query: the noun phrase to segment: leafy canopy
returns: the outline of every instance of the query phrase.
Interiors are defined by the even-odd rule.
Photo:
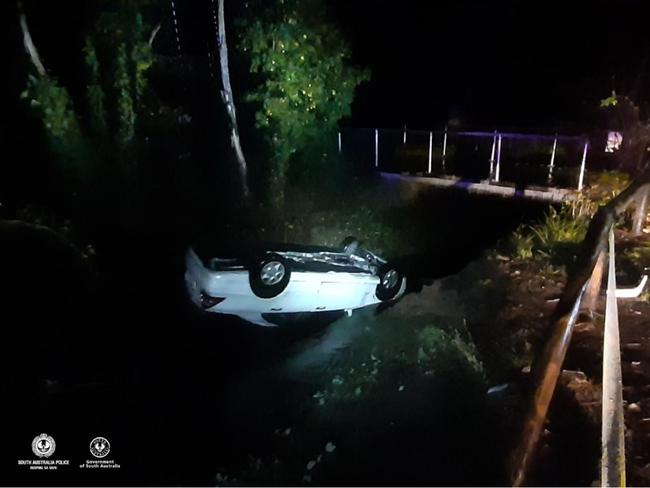
[[[278,0],[255,21],[246,25],[240,48],[250,59],[252,72],[258,74],[262,80],[258,87],[248,95],[247,99],[262,104],[256,115],[256,126],[266,130],[266,134],[273,147],[275,156],[282,160],[288,160],[292,154],[329,139],[339,120],[349,115],[355,88],[369,77],[369,72],[352,67],[349,63],[350,51],[337,28],[326,20],[323,1],[318,0]]]

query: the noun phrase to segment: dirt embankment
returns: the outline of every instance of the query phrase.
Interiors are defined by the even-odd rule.
[[[556,267],[541,259],[515,260],[496,254],[491,254],[471,264],[458,274],[447,278],[436,284],[441,308],[464,310],[469,328],[476,343],[490,383],[495,384],[509,382],[514,408],[510,415],[514,424],[520,423],[530,386],[529,370],[533,359],[543,346],[549,331],[551,315],[566,282],[566,273],[562,267]],[[581,314],[575,329],[538,453],[537,463],[531,479],[537,484],[591,485],[599,480],[602,353],[604,318],[604,287],[594,314]],[[650,294],[646,292],[636,299],[618,299],[625,409],[627,478],[631,485],[649,485],[650,478]],[[617,231],[617,278],[619,287],[635,286],[645,269],[650,267],[650,237],[633,238],[628,234]]]

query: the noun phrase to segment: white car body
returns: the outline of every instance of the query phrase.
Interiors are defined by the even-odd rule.
[[[235,315],[255,324],[269,326],[276,325],[267,321],[261,314],[336,311],[345,311],[351,314],[352,310],[382,302],[375,294],[381,278],[376,274],[377,268],[361,258],[356,257],[361,268],[352,272],[342,271],[351,267],[341,267],[341,271],[336,270],[336,265],[325,271],[309,271],[293,265],[310,258],[313,254],[275,251],[274,254],[281,255],[291,266],[290,279],[285,289],[278,295],[272,298],[261,298],[254,293],[251,287],[248,270],[241,264],[228,265],[228,260],[213,259],[221,266],[207,267],[191,247],[187,252],[185,281],[190,298],[195,305],[207,311]],[[224,298],[214,306],[206,306],[201,297],[206,296]],[[397,298],[404,293],[406,279],[402,278]],[[336,253],[327,252],[315,254],[324,255],[336,257]],[[350,257],[340,252],[339,256]]]

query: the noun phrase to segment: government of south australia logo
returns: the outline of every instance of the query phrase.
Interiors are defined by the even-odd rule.
[[[44,433],[35,437],[32,442],[32,450],[35,455],[40,458],[47,458],[51,456],[55,451],[56,443],[52,437]]]
[[[90,446],[90,450],[91,454],[97,458],[103,458],[107,456],[110,451],[110,443],[106,438],[102,437],[96,437],[91,441]]]

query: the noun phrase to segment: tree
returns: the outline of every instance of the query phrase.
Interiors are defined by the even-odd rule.
[[[231,146],[233,147],[238,164],[240,182],[244,199],[248,200],[249,194],[249,190],[247,180],[247,165],[240,142],[234,99],[232,91],[228,61],[228,52],[226,40],[224,6],[224,0],[219,0],[218,5],[218,20],[219,24],[218,41],[222,84],[223,88],[221,95],[229,118],[231,131]]]
[[[311,148],[322,147],[333,138],[339,121],[349,114],[356,87],[369,77],[369,72],[350,66],[350,51],[337,28],[326,18],[323,0],[275,0],[273,6],[265,9],[257,20],[244,25],[240,49],[250,60],[250,71],[260,76],[262,82],[247,95],[247,100],[258,103],[262,106],[256,114],[256,125],[263,130],[271,152],[269,187],[270,203],[277,209],[283,206],[289,164],[299,164],[298,156]]]
[[[77,178],[88,168],[82,167],[87,159],[95,159],[95,150],[92,158],[84,158],[85,146],[106,145],[117,148],[118,159],[123,163],[129,159],[127,155],[135,139],[138,114],[143,107],[143,98],[147,85],[146,75],[153,62],[151,44],[157,28],[151,34],[138,9],[138,2],[123,1],[120,10],[113,12],[102,12],[92,32],[87,36],[83,50],[87,74],[85,96],[79,97],[85,101],[74,103],[73,96],[44,68],[30,34],[25,16],[21,14],[20,20],[25,48],[37,73],[28,75],[27,85],[22,95],[41,118],[51,146],[64,170]]]

